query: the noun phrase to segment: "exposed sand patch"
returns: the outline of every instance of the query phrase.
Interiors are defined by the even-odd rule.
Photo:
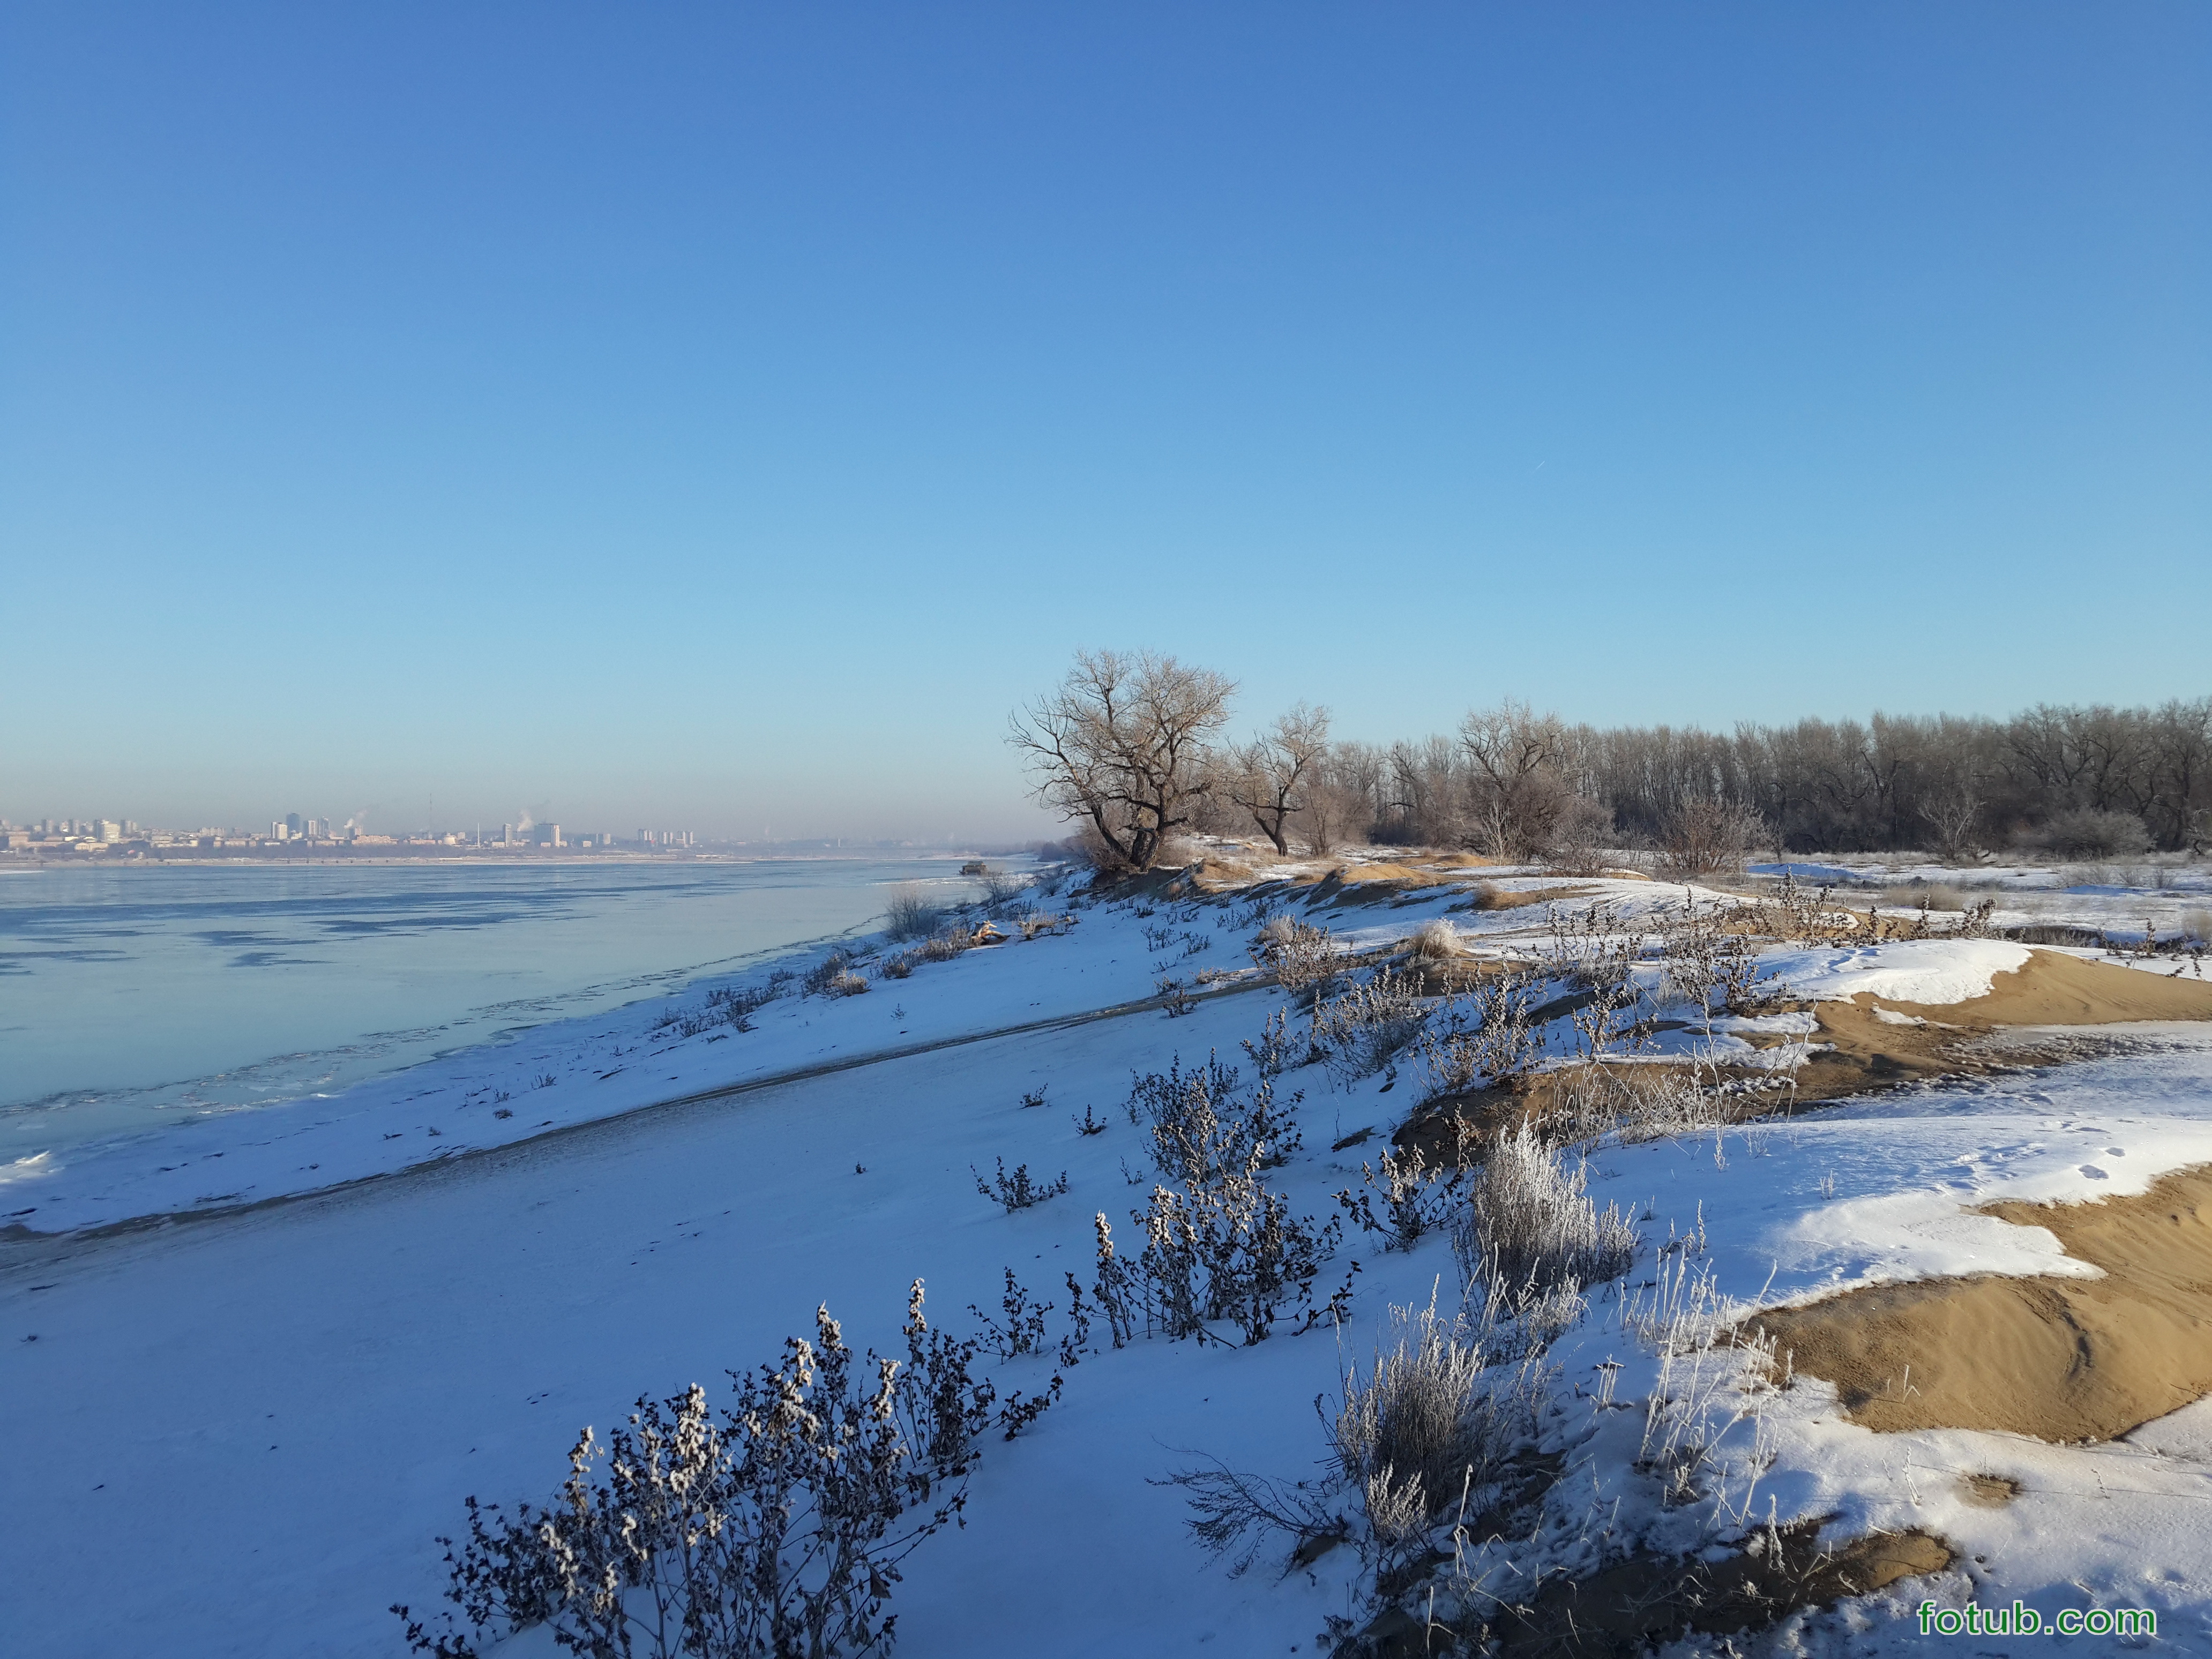
[[[2039,949],[2019,969],[1995,974],[1987,994],[1952,1004],[1915,1004],[1862,994],[1849,1000],[1810,1003],[1818,1030],[1815,1041],[1830,1047],[1812,1055],[1798,1073],[1797,1100],[1803,1102],[1836,1098],[1899,1083],[1987,1069],[1999,1054],[1977,1040],[2018,1026],[2090,1026],[2128,1023],[2212,1019],[2212,982],[2175,979]]]
[[[2048,1228],[2069,1255],[2105,1270],[2103,1279],[1975,1277],[1875,1286],[1758,1317],[1755,1326],[1774,1334],[1798,1370],[1836,1383],[1849,1419],[1880,1431],[1950,1428],[2019,1433],[2051,1443],[2111,1439],[2212,1393],[2212,1165],[2168,1174],[2142,1195],[2060,1205],[1999,1202],[1979,1212],[2019,1225]]]
[[[2038,950],[2019,969],[1994,975],[1989,994],[1954,1004],[1912,1005],[1862,994],[1852,1000],[1795,1004],[1815,1018],[1814,1050],[1796,1073],[1794,1091],[1784,1076],[1720,1066],[1722,1077],[1778,1085],[1723,1097],[1717,1106],[1732,1121],[1910,1083],[2083,1056],[2052,1044],[2048,1054],[1999,1038],[2020,1027],[2095,1027],[2212,1019],[2212,983],[2173,978]],[[1540,1121],[1555,1113],[1558,1093],[1574,1080],[1566,1072],[1551,1071],[1424,1103],[1392,1136],[1399,1147],[1418,1146],[1430,1158],[1456,1162],[1464,1120],[1475,1147],[1525,1120]],[[1669,1066],[1648,1063],[1609,1067],[1613,1086],[1628,1092],[1665,1086]],[[1482,974],[1471,963],[1437,980],[1437,990],[1457,989]],[[1540,1021],[1560,1019],[1588,1000],[1570,996],[1538,1010]],[[1802,1041],[1794,1036],[1751,1035],[1747,1040],[1764,1048]]]
[[[1465,878],[1401,864],[1376,862],[1341,866],[1329,872],[1316,890],[1313,902],[1341,904],[1380,902],[1401,894],[1434,888],[1457,885]]]
[[[1966,1502],[1973,1508],[2000,1509],[2008,1505],[2019,1496],[2022,1489],[2021,1482],[2009,1477],[1981,1473],[1969,1473],[1960,1478],[1961,1492]]]
[[[1499,910],[1557,902],[1565,902],[1586,896],[1593,890],[1586,884],[1569,884],[1522,890],[1507,890],[1484,884],[1469,908],[1482,911]]]

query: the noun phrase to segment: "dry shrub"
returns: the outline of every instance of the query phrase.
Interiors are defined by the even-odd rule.
[[[994,1180],[987,1181],[970,1165],[979,1194],[1000,1203],[1007,1214],[1032,1206],[1068,1192],[1068,1179],[1065,1170],[1052,1182],[1032,1179],[1026,1164],[1019,1165],[1011,1176],[1005,1170],[1002,1158],[996,1159],[996,1173]]]
[[[844,996],[860,994],[867,988],[866,979],[853,970],[854,958],[842,950],[834,950],[821,962],[807,971],[801,981],[805,994],[831,996]]]
[[[1668,814],[1662,825],[1661,847],[1665,872],[1677,880],[1741,872],[1747,854],[1760,836],[1765,826],[1758,813],[1747,806],[1712,799],[1686,799]]]
[[[1184,1190],[1156,1184],[1146,1210],[1135,1213],[1146,1235],[1143,1252],[1133,1264],[1116,1253],[1103,1214],[1097,1216],[1097,1299],[1121,1346],[1139,1322],[1173,1339],[1212,1340],[1211,1322],[1233,1321],[1248,1345],[1267,1339],[1287,1305],[1300,1332],[1342,1310],[1349,1285],[1316,1307],[1312,1284],[1341,1232],[1340,1221],[1317,1226],[1266,1184],[1265,1171],[1298,1149],[1300,1135],[1264,1077],[1243,1097],[1236,1070],[1210,1057],[1206,1066],[1184,1074],[1178,1066],[1135,1080],[1127,1109],[1133,1121],[1151,1124],[1157,1162],[1164,1174],[1181,1180]]]
[[[1890,886],[1884,890],[1881,902],[1885,908],[1910,908],[1962,913],[1967,907],[1967,902],[1957,887],[1947,883],[1917,882]]]
[[[1601,802],[1575,795],[1564,803],[1552,834],[1548,862],[1564,873],[1590,877],[1601,874],[1607,866],[1609,851],[1617,836],[1613,811]]]
[[[1342,1402],[1330,1429],[1337,1471],[1361,1499],[1376,1539],[1388,1549],[1400,1549],[1424,1535],[1438,1513],[1496,1478],[1515,1452],[1536,1436],[1549,1377],[1537,1353],[1524,1355],[1519,1365],[1500,1366],[1483,1339],[1489,1334],[1480,1324],[1442,1321],[1431,1307],[1392,1309],[1395,1343],[1377,1352],[1364,1380],[1354,1365],[1344,1377]]]
[[[1333,979],[1339,967],[1331,935],[1327,929],[1310,926],[1285,915],[1273,918],[1262,928],[1247,952],[1257,966],[1273,972],[1282,988],[1296,993]]]
[[[2077,858],[2106,859],[2140,853],[2151,847],[2152,838],[2142,818],[2131,813],[2082,808],[2058,811],[2017,838],[2021,846]]]
[[[985,905],[994,911],[1000,909],[1026,892],[1032,884],[1032,878],[1001,870],[987,870],[976,881]]]
[[[925,938],[937,927],[941,912],[918,885],[908,884],[894,889],[887,903],[885,936],[893,942],[902,942]]]
[[[1432,1022],[1422,1038],[1421,1056],[1429,1079],[1428,1099],[1463,1093],[1486,1084],[1497,1084],[1520,1074],[1542,1054],[1541,1035],[1532,1018],[1540,1005],[1540,982],[1524,973],[1506,972],[1481,981],[1468,997],[1452,1004],[1439,1021]]]
[[[1407,942],[1413,957],[1426,962],[1442,964],[1454,963],[1462,955],[1457,932],[1449,921],[1437,917],[1423,925]]]
[[[1340,885],[1350,887],[1383,884],[1400,889],[1419,889],[1451,884],[1451,878],[1431,871],[1419,869],[1402,864],[1377,862],[1367,864],[1346,864],[1334,872]]]
[[[2180,926],[2186,939],[2201,947],[2212,947],[2212,910],[2192,908],[2184,914],[2180,920]]]
[[[1419,1036],[1430,1012],[1412,978],[1385,966],[1365,981],[1316,1004],[1312,1018],[1311,1042],[1322,1054],[1333,1079],[1345,1087],[1380,1071]]]
[[[974,946],[974,934],[971,930],[953,927],[933,934],[917,947],[922,960],[939,962],[953,959]]]
[[[1515,1306],[1563,1288],[1573,1290],[1616,1278],[1627,1271],[1641,1239],[1634,1226],[1615,1205],[1601,1212],[1586,1194],[1587,1170],[1579,1164],[1571,1170],[1525,1121],[1495,1143],[1471,1185],[1469,1212],[1453,1238],[1455,1252],[1468,1281],[1501,1284]]]

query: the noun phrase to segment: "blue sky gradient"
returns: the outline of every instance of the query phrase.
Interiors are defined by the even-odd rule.
[[[1003,721],[1082,645],[1162,647],[1236,676],[1253,724],[1301,696],[1334,707],[1343,736],[1419,735],[1506,694],[1590,721],[1706,722],[2203,695],[2212,511],[2212,12],[2198,5],[1953,6],[283,7],[16,6],[0,15],[0,604],[8,655],[0,813],[248,823],[289,810],[493,823],[524,807],[615,830],[678,822],[710,834],[1001,835],[1031,830]]]

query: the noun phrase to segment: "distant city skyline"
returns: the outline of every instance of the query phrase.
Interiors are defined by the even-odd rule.
[[[1238,735],[1301,699],[1330,706],[1344,738],[1416,738],[1508,696],[1596,725],[2012,711],[2042,701],[2139,704],[2206,690],[2192,632],[2212,532],[2212,9],[2177,3],[1807,7],[948,7],[852,15],[796,8],[167,8],[126,1],[0,15],[0,603],[7,620],[0,811],[251,823],[296,807],[386,827],[499,823],[526,805],[567,822],[927,840],[1054,834],[1000,739],[1009,712],[1057,679],[1077,647],[1165,649],[1239,680]]]

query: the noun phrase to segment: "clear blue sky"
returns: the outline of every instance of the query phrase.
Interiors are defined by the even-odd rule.
[[[495,823],[526,805],[574,824],[686,823],[708,833],[999,834],[1030,829],[1002,723],[1082,645],[1164,647],[1233,674],[1255,721],[1299,696],[1333,705],[1344,736],[1419,735],[1508,693],[1592,721],[1707,722],[2203,694],[2212,586],[2212,9],[2194,5],[133,6],[15,4],[0,22],[0,813],[253,822],[288,810]]]

